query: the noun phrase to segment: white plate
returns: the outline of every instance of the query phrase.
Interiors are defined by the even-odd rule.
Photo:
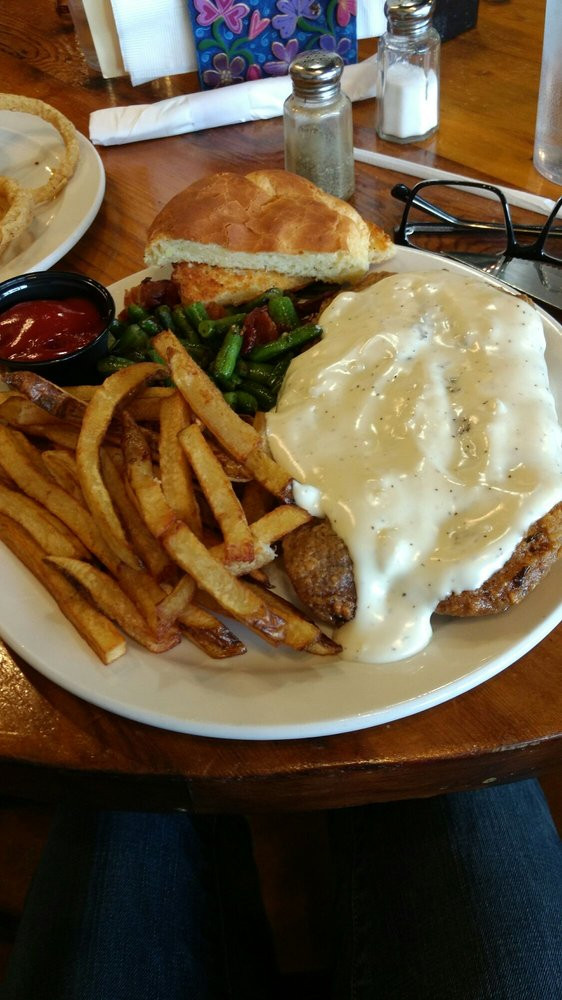
[[[0,256],[0,280],[35,270],[45,270],[63,257],[77,242],[90,226],[100,207],[105,192],[105,174],[100,157],[93,145],[82,134],[78,133],[80,154],[75,172],[57,197],[38,209],[30,227]],[[36,187],[46,183],[64,152],[63,140],[52,126],[39,117],[18,112],[0,111],[0,174],[14,179],[26,187]]]
[[[404,661],[386,665],[351,663],[338,658],[327,659],[271,648],[252,636],[243,635],[249,649],[246,655],[227,661],[212,661],[186,642],[167,654],[156,657],[130,642],[128,653],[111,667],[103,667],[66,621],[47,594],[10,552],[4,552],[0,596],[0,626],[5,640],[43,674],[88,701],[127,717],[171,730],[216,737],[258,740],[315,737],[361,729],[405,717],[446,701],[486,681],[530,650],[562,620],[562,562],[557,565],[542,584],[519,606],[503,614],[481,619],[436,619],[433,641],[423,652]],[[562,410],[562,328],[544,313],[550,376],[559,414]],[[430,270],[443,268],[443,259],[401,248],[392,264],[395,270]],[[147,271],[116,284],[111,289],[119,303],[122,293]],[[449,263],[450,270],[467,270],[461,265]]]

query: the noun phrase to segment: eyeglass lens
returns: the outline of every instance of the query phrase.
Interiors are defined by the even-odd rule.
[[[423,186],[419,189],[417,203],[411,204],[406,225],[406,235],[410,246],[424,250],[451,254],[460,253],[474,253],[485,256],[499,256],[507,250],[508,242],[504,210],[501,200],[492,192],[487,192],[487,196],[474,193],[469,189],[442,184]],[[510,212],[517,243],[522,247],[527,247],[536,242],[548,219],[544,215],[510,206]],[[562,207],[544,244],[544,252],[562,262]]]

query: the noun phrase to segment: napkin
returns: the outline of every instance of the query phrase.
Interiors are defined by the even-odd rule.
[[[148,3],[139,3],[134,0],[111,0],[114,18],[124,65],[134,86],[162,77],[191,71],[198,66],[193,36],[185,0],[152,0]]]
[[[203,91],[150,104],[111,108],[95,111],[90,115],[89,132],[92,143],[99,145],[114,145],[186,133],[214,127],[282,116],[284,102],[292,89],[290,77],[282,76],[246,82],[209,91]],[[352,101],[374,97],[376,85],[376,56],[372,56],[359,63],[344,66],[341,86]]]

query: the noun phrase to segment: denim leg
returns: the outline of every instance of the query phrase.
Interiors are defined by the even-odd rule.
[[[272,948],[261,905],[248,828],[242,818],[192,817],[184,813],[161,814],[67,810],[58,813],[29,893],[5,983],[0,992],[1,1000],[180,1000],[262,1000],[275,994]]]
[[[332,813],[330,823],[339,881],[337,906],[339,961],[333,995],[339,1000],[560,1000],[562,995],[562,847],[540,787],[534,780],[428,799],[375,805]]]

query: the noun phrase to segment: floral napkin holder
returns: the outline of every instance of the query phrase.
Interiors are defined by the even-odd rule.
[[[314,49],[338,52],[346,63],[356,63],[357,57],[356,19],[357,0],[248,0],[242,3],[235,0],[186,0],[192,26],[197,56],[201,89],[213,89],[264,77],[286,75],[291,62],[299,52]]]

